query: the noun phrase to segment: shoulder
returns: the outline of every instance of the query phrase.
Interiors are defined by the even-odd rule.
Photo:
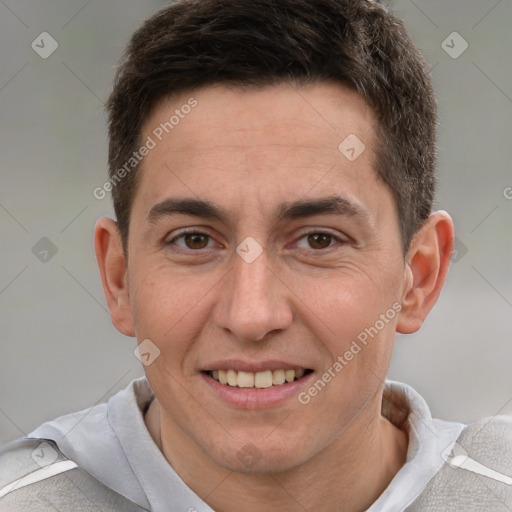
[[[67,459],[63,455],[58,449],[55,443],[52,440],[20,438],[5,444],[0,447],[0,498],[19,488],[29,484],[30,479],[27,475],[32,475],[32,479],[44,475],[48,475],[52,466],[53,471],[59,470],[63,471],[67,468],[71,469],[75,464]]]
[[[496,416],[483,419],[467,426],[455,442],[444,448],[442,454],[444,464],[415,502],[408,508],[408,512],[441,510],[449,512],[463,510],[467,512],[479,512],[483,510],[501,511],[505,512],[512,510],[512,416]]]
[[[134,512],[143,512],[142,508],[107,487],[83,470],[73,461],[65,457],[53,440],[21,438],[4,445],[0,448],[0,510],[8,512],[19,512],[23,511],[42,512],[66,511],[89,512],[100,510],[107,512],[121,511]]]
[[[75,511],[86,511],[92,502],[97,504],[89,510],[114,510],[139,511],[150,508],[145,492],[133,471],[119,438],[119,432],[129,431],[130,441],[136,431],[140,431],[143,425],[142,409],[151,398],[150,387],[140,379],[131,382],[128,386],[111,397],[107,403],[101,403],[87,409],[62,416],[42,424],[27,436],[0,446],[0,511],[7,511]]]
[[[482,452],[483,456],[485,451],[488,456],[499,460],[508,454],[510,456],[512,449],[512,416],[498,415],[497,416],[485,418],[469,425],[463,432],[458,441],[468,443],[474,451]],[[508,458],[509,463],[512,460]]]

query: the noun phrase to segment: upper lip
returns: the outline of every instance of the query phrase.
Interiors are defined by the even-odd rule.
[[[272,371],[281,369],[288,370],[308,369],[309,368],[299,363],[293,363],[276,360],[256,361],[249,361],[231,359],[227,360],[221,360],[215,361],[202,368],[201,371],[226,370],[230,370],[250,372],[256,373],[270,370]]]

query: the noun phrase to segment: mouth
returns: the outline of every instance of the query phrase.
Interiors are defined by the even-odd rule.
[[[265,389],[282,386],[302,379],[309,375],[314,370],[298,368],[300,369],[280,369],[260,371],[259,372],[239,371],[233,369],[219,370],[208,370],[204,372],[208,377],[227,387],[243,389]]]

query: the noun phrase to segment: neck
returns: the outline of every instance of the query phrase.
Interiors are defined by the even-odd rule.
[[[380,415],[380,407],[374,421],[369,421],[371,407],[361,413],[355,421],[329,446],[307,462],[286,472],[267,474],[235,473],[217,464],[211,459],[166,418],[155,398],[152,403],[145,418],[148,429],[155,442],[176,471],[187,485],[217,512],[234,512],[242,509],[248,512],[270,509],[293,512],[311,510],[356,512],[366,510],[382,493],[405,462],[407,447],[407,434]]]

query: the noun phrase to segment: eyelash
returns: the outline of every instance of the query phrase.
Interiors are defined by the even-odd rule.
[[[312,249],[314,248],[306,249],[302,248],[299,250],[310,250],[316,252],[326,251],[331,248],[337,243],[343,245],[347,245],[347,241],[327,231],[319,230],[314,230],[303,233],[294,243],[298,243],[299,241],[312,235],[326,235],[330,237],[332,242],[328,247],[321,249]],[[191,230],[186,230],[177,235],[170,240],[165,242],[164,245],[173,247],[175,245],[176,241],[188,235],[201,235],[207,237],[211,240],[214,238],[208,234],[195,229],[189,229]],[[206,250],[211,248],[197,249],[192,249],[178,246],[180,249],[172,249],[178,252],[188,251],[193,252],[198,252]]]
[[[171,239],[171,240],[163,242],[165,246],[174,246],[176,241],[188,235],[199,235],[204,236],[209,238],[209,241],[214,239],[208,234],[193,228],[191,229],[185,230],[180,233]],[[184,247],[179,247],[178,245],[178,249],[173,249],[177,252],[188,251],[195,252],[199,252],[205,249],[191,249]]]

